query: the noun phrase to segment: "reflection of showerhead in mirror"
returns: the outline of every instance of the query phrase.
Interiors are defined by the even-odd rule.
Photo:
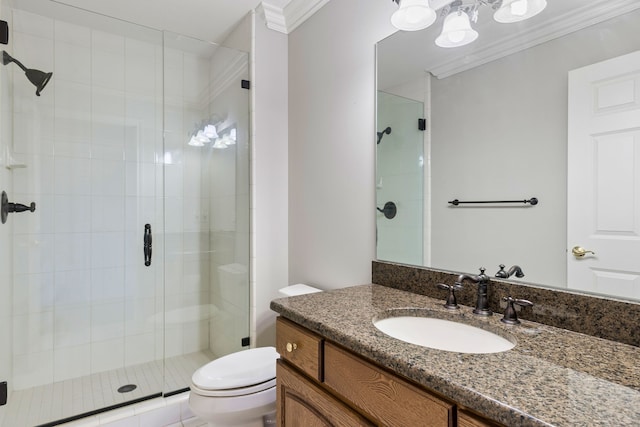
[[[377,139],[377,144],[381,144],[380,143],[384,135],[385,134],[389,135],[390,134],[392,130],[391,127],[387,127],[386,129],[381,132],[377,132],[378,140]]]
[[[2,51],[2,61],[3,65],[7,65],[12,62],[19,66],[25,73],[26,76],[29,80],[36,88],[36,95],[40,97],[40,93],[48,83],[52,76],[53,72],[46,73],[42,71],[34,69],[28,69],[19,61],[9,55],[6,51]]]

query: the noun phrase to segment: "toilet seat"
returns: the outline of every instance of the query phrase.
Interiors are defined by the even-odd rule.
[[[276,361],[279,356],[274,347],[262,347],[233,353],[208,363],[196,371],[192,377],[192,391],[205,396],[236,396],[259,392],[275,385],[275,377]]]
[[[201,389],[192,383],[190,388],[192,392],[202,396],[211,397],[230,397],[247,395],[261,392],[269,389],[275,387],[276,383],[276,379],[274,378],[265,382],[251,386],[239,388],[219,390],[213,390]]]

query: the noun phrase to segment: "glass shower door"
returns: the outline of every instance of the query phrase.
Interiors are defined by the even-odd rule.
[[[12,370],[8,378],[9,399],[4,415],[4,425],[36,425],[69,418],[161,394],[163,387],[163,310],[164,306],[162,248],[163,207],[162,156],[162,33],[51,2],[15,2],[13,9],[3,7],[2,14],[11,27],[10,44],[4,48],[27,66],[54,73],[38,97],[34,87],[15,64],[7,65],[12,92],[11,179],[11,199],[37,203],[34,213],[13,214],[5,225],[12,228],[11,334],[8,343]],[[152,264],[145,266],[143,239],[146,223],[156,234]]]
[[[165,181],[165,274],[166,278],[165,295],[165,352],[166,358],[165,395],[188,388],[193,371],[214,359],[249,346],[249,91],[242,86],[249,74],[247,53],[171,33],[165,32],[164,68],[165,72],[165,146],[164,159]]]

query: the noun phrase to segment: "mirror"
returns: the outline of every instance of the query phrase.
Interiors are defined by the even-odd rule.
[[[480,35],[474,43],[456,48],[439,48],[434,42],[442,28],[442,16],[428,29],[414,32],[400,31],[377,43],[377,163],[376,168],[377,222],[377,256],[379,260],[473,273],[482,265],[492,277],[498,272],[500,264],[521,266],[526,277],[514,280],[550,287],[580,289],[568,282],[567,266],[574,258],[571,247],[588,245],[579,241],[568,241],[567,170],[572,160],[568,155],[568,76],[571,71],[640,50],[640,2],[627,0],[605,1],[564,0],[549,1],[547,9],[529,20],[511,24],[494,22],[490,6],[480,6],[478,21],[474,26]],[[449,201],[523,201],[536,197],[540,203],[451,205]],[[394,202],[397,208],[395,218],[387,219],[381,210],[387,202]],[[620,293],[599,289],[594,292],[620,297]],[[638,291],[621,297],[633,300],[640,299]],[[419,119],[426,119],[425,131],[420,130]],[[640,94],[640,82],[634,90]]]

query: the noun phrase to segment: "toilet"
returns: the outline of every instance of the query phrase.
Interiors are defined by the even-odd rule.
[[[261,427],[275,425],[276,378],[276,361],[279,356],[274,347],[260,347],[230,354],[210,362],[200,368],[193,374],[189,397],[189,406],[194,415],[207,422],[210,427]],[[299,284],[280,289],[279,294],[283,296],[292,296],[320,292],[320,290],[307,285]]]

